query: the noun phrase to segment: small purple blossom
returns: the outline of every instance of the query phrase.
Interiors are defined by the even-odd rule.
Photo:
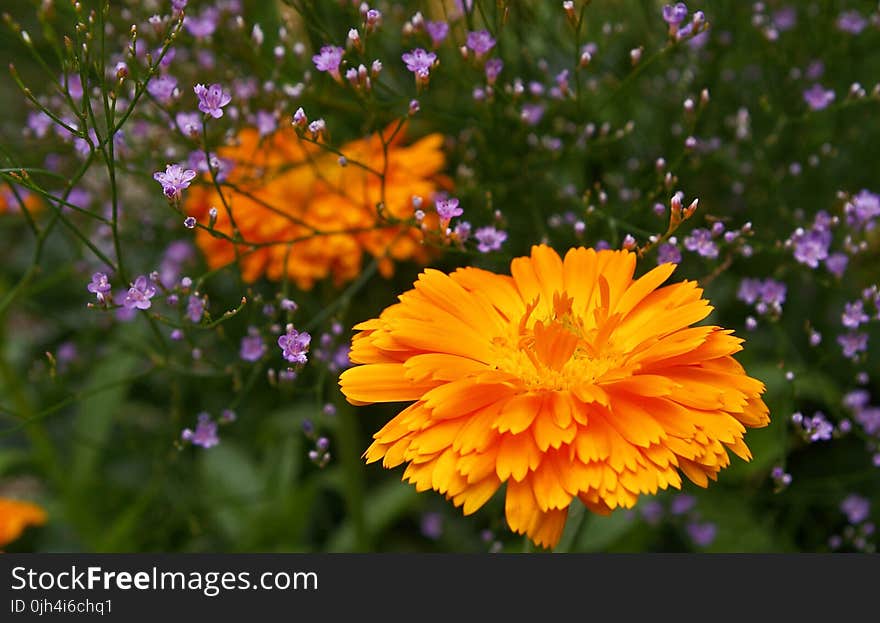
[[[645,522],[651,525],[657,525],[662,520],[664,512],[662,504],[656,500],[650,499],[641,503],[638,507],[641,515]]]
[[[187,307],[187,316],[191,322],[196,323],[200,322],[204,313],[205,307],[205,299],[194,294],[189,296]]]
[[[688,14],[688,9],[685,3],[679,2],[674,5],[665,5],[662,10],[662,16],[664,21],[671,26],[676,26],[685,20]]]
[[[208,413],[203,412],[198,415],[198,421],[195,431],[187,428],[182,431],[181,436],[182,440],[202,447],[206,449],[216,446],[219,442],[219,438],[217,434],[218,424],[213,421]]]
[[[197,112],[178,112],[175,117],[175,121],[177,126],[184,135],[194,138],[200,134],[202,127],[202,118]]]
[[[199,102],[198,107],[200,111],[216,119],[223,117],[223,112],[222,108],[229,104],[231,100],[231,94],[223,89],[221,85],[216,83],[207,87],[200,83],[194,86],[194,91],[198,98]]]
[[[288,361],[292,363],[303,364],[307,363],[307,354],[311,338],[310,334],[306,332],[299,332],[294,329],[293,325],[288,325],[286,333],[282,335],[278,338],[278,345],[282,350],[282,356]]]
[[[831,104],[836,98],[834,90],[826,90],[818,83],[803,92],[803,97],[808,106],[813,110],[822,110]]]
[[[485,71],[487,82],[491,85],[495,83],[499,74],[503,71],[504,64],[502,60],[498,58],[492,58],[487,61],[485,67]]]
[[[182,191],[190,186],[191,181],[196,177],[196,172],[190,169],[184,169],[180,164],[167,164],[165,172],[158,171],[153,174],[153,178],[161,184],[164,194],[170,199],[180,200]]]
[[[741,281],[736,297],[740,300],[750,305],[754,304],[760,296],[762,283],[760,279],[749,278],[745,278]]]
[[[837,343],[841,346],[844,357],[854,359],[861,353],[867,350],[868,335],[863,332],[851,332],[837,337]]]
[[[830,254],[826,259],[825,262],[826,269],[835,276],[840,278],[844,275],[849,259],[845,253],[838,252]]]
[[[255,119],[256,126],[260,136],[263,137],[271,134],[277,129],[277,121],[275,115],[271,112],[260,110],[256,112]]]
[[[822,441],[826,441],[831,439],[833,434],[833,426],[822,412],[817,412],[810,418],[804,418],[801,423],[806,434],[811,442]]]
[[[871,192],[865,189],[856,194],[844,207],[847,223],[851,227],[857,230],[869,231],[875,227],[875,220],[880,214],[880,195]]]
[[[199,16],[191,16],[187,15],[184,20],[184,26],[191,35],[199,39],[206,38],[213,34],[218,25],[220,15],[217,9],[209,6],[204,9]]]
[[[156,293],[156,288],[146,276],[141,275],[137,277],[125,296],[122,305],[127,309],[131,310],[136,309],[145,310],[151,308],[151,300]]]
[[[693,496],[686,494],[679,494],[674,496],[670,505],[670,512],[674,515],[682,515],[687,513],[693,509],[696,505],[696,500]]]
[[[797,261],[812,268],[818,268],[819,262],[825,260],[828,256],[829,247],[831,242],[831,232],[826,229],[813,227],[809,230],[804,230],[800,228],[792,235],[791,241],[794,246],[794,256]]]
[[[839,30],[855,35],[861,33],[867,25],[867,21],[865,19],[858,11],[852,10],[844,12],[839,15],[836,24]]]
[[[790,30],[795,27],[797,20],[797,12],[794,6],[785,6],[773,13],[772,20],[774,25],[778,31],[783,32]]]
[[[337,46],[323,46],[320,50],[318,54],[313,55],[312,60],[315,66],[319,71],[329,73],[336,81],[341,81],[341,77],[339,69],[345,50]]]
[[[495,46],[496,41],[487,30],[481,30],[479,31],[472,31],[468,33],[466,40],[466,46],[471,50],[479,57],[484,55]]]
[[[487,253],[491,251],[499,250],[507,238],[507,233],[492,226],[487,226],[476,229],[474,236],[478,243],[477,249],[482,253]]]
[[[198,149],[191,152],[188,157],[188,165],[197,171],[203,173],[210,173],[212,168],[218,182],[222,182],[234,166],[234,161],[227,158],[221,158],[211,151],[210,156],[210,167],[206,156],[203,150]]]
[[[459,207],[459,200],[456,198],[448,198],[450,199],[438,200],[436,204],[436,210],[442,221],[448,223],[452,218],[463,215],[463,209]]]
[[[540,104],[524,104],[520,117],[527,124],[533,126],[538,124],[542,118],[545,110],[544,106]]]
[[[240,358],[245,361],[254,362],[258,360],[265,354],[266,346],[257,329],[251,328],[248,335],[242,338],[239,353]]]
[[[37,138],[42,138],[46,135],[48,131],[53,125],[53,120],[46,114],[42,111],[29,112],[27,124],[28,126]]]
[[[858,300],[845,304],[844,311],[841,316],[841,321],[844,327],[851,329],[856,329],[863,323],[869,322],[869,316],[865,313],[862,300]]]
[[[697,253],[701,256],[711,259],[717,258],[719,253],[718,247],[713,240],[710,230],[701,228],[693,230],[690,235],[683,240],[684,247],[688,250]]]
[[[711,522],[689,522],[686,526],[687,533],[694,544],[699,547],[706,547],[712,544],[716,538],[717,532],[717,526]]]
[[[850,494],[840,503],[840,509],[847,517],[849,523],[855,525],[864,522],[870,515],[870,500],[857,494]]]
[[[868,435],[876,436],[880,436],[880,407],[866,407],[858,410],[855,414],[854,418]]]
[[[449,31],[449,26],[447,22],[443,21],[429,21],[425,23],[425,28],[427,33],[431,39],[433,47],[437,47],[447,38]]]
[[[164,74],[152,80],[148,83],[147,90],[153,97],[163,104],[168,104],[178,94],[177,86],[178,82],[176,78],[168,74]]]
[[[420,526],[420,530],[423,536],[432,540],[437,540],[443,535],[443,517],[439,513],[433,512],[427,512],[422,515]]]
[[[111,285],[109,282],[108,276],[102,272],[95,272],[92,276],[91,282],[87,286],[87,290],[95,294],[99,302],[103,302],[108,297],[106,296],[111,290]]]
[[[437,57],[433,52],[429,52],[421,48],[417,48],[409,52],[405,53],[401,56],[408,70],[416,74],[417,78],[427,78],[432,67]]]
[[[657,259],[658,264],[669,263],[679,264],[682,260],[681,252],[677,245],[670,242],[667,242],[659,245]]]

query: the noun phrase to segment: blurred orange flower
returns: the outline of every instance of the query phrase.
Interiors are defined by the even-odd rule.
[[[420,491],[434,489],[473,514],[506,482],[506,517],[510,528],[546,548],[557,545],[574,497],[595,513],[606,514],[618,507],[632,508],[639,495],[681,485],[680,472],[702,487],[730,462],[727,449],[747,460],[752,456],[743,439],[747,427],[763,427],[769,422],[763,383],[748,376],[732,355],[740,350],[742,341],[718,326],[690,326],[708,316],[712,309],[695,282],[685,281],[661,287],[676,266],[664,263],[635,280],[636,253],[574,247],[563,258],[544,245],[533,247],[530,256],[513,259],[510,277],[471,267],[448,274],[429,269],[379,317],[357,325],[349,358],[359,365],[344,372],[339,379],[342,391],[351,403],[412,402],[377,433],[365,456],[368,462],[381,460],[388,469],[407,462],[404,477]]]
[[[233,238],[236,230],[248,244],[236,244],[199,227],[196,239],[212,269],[235,261],[237,251],[244,280],[253,281],[263,275],[272,280],[282,279],[286,273],[301,289],[311,288],[315,282],[331,275],[338,286],[360,274],[364,252],[378,259],[381,274],[391,276],[394,261],[411,260],[423,263],[429,258],[420,229],[412,224],[414,197],[421,197],[427,204],[440,186],[449,184],[440,173],[445,165],[441,134],[431,134],[409,145],[404,144],[405,127],[395,125],[384,130],[385,146],[379,134],[344,144],[337,154],[300,137],[291,126],[261,138],[256,130],[249,128],[238,133],[237,144],[220,150],[218,156],[234,163],[222,192],[232,216],[231,220],[216,189],[210,184],[190,189],[183,209],[204,223],[211,207],[218,209],[214,230]]]
[[[42,508],[32,503],[6,498],[0,498],[0,546],[3,546],[17,539],[22,534],[26,527],[33,525],[43,525],[48,517]]]

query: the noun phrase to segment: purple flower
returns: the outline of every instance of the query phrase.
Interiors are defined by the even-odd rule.
[[[840,345],[842,349],[844,357],[855,359],[858,354],[867,350],[867,345],[868,335],[863,332],[851,332],[837,337],[837,341]]]
[[[266,348],[264,341],[256,329],[251,328],[248,335],[242,338],[241,342],[239,355],[242,360],[252,362],[259,360],[264,355]]]
[[[282,356],[288,361],[292,363],[303,364],[307,362],[307,354],[311,338],[310,334],[306,332],[299,332],[294,329],[293,325],[287,325],[287,332],[278,338],[278,345],[282,350]]]
[[[189,296],[187,308],[187,315],[193,323],[198,323],[201,321],[205,308],[205,302],[204,298],[194,295]]]
[[[848,225],[857,230],[870,230],[874,228],[875,224],[874,220],[880,215],[880,195],[874,194],[864,188],[857,194],[846,204],[844,209]]]
[[[433,512],[427,512],[422,515],[420,526],[420,530],[423,536],[429,539],[436,540],[442,536],[443,530],[443,517],[439,513]]]
[[[151,307],[151,299],[156,293],[156,288],[146,276],[141,275],[137,277],[135,281],[131,286],[122,302],[124,308],[130,310],[136,309],[145,310]]]
[[[468,33],[466,40],[466,46],[480,57],[484,55],[495,46],[496,41],[487,30],[482,30],[478,31],[472,31]]]
[[[221,85],[216,83],[206,87],[201,83],[194,86],[194,91],[199,100],[198,109],[216,119],[223,116],[223,107],[229,104],[231,100],[231,95],[228,91],[224,91]]]
[[[67,76],[66,75],[68,92],[71,98],[78,100],[82,98],[83,94],[83,87],[80,76],[77,74],[71,74]],[[62,77],[62,85],[64,79]]]
[[[688,535],[694,544],[699,547],[706,547],[712,544],[716,538],[717,530],[717,526],[711,522],[689,522],[686,527]]]
[[[665,5],[662,10],[662,16],[664,21],[671,26],[676,26],[685,20],[688,14],[688,9],[685,3],[680,2],[673,5]]]
[[[168,104],[177,94],[177,79],[170,75],[166,74],[152,80],[148,83],[147,90],[152,96],[164,104]]]
[[[487,61],[485,67],[485,72],[487,81],[490,85],[495,83],[499,74],[502,71],[504,64],[502,60],[498,58],[492,58]]]
[[[178,112],[175,118],[176,125],[182,133],[190,137],[196,137],[200,134],[202,126],[201,117],[197,112]]]
[[[474,236],[478,242],[478,250],[482,253],[486,253],[500,249],[502,244],[507,240],[507,233],[492,226],[486,226],[476,230]]]
[[[736,298],[750,305],[755,303],[758,299],[761,293],[761,288],[762,284],[761,280],[752,278],[745,278],[741,281]]]
[[[785,283],[768,278],[762,283],[760,293],[762,302],[774,308],[779,308],[785,301],[787,290]]]
[[[443,200],[438,200],[436,204],[436,209],[438,214],[443,222],[448,223],[453,218],[463,214],[463,209],[459,207],[459,201],[456,197]]]
[[[185,9],[188,0],[171,0],[172,9],[175,13],[179,13]]]
[[[797,20],[797,14],[796,9],[792,6],[786,6],[773,13],[772,20],[774,25],[778,31],[783,32],[790,30],[795,27]]]
[[[843,400],[843,405],[849,409],[854,411],[858,411],[867,406],[870,401],[870,395],[868,391],[859,389],[852,391],[844,395]]]
[[[424,79],[428,77],[431,68],[436,60],[436,54],[427,51],[421,48],[417,48],[402,55],[402,59],[406,65],[407,69],[415,74],[417,78]]]
[[[848,257],[846,254],[838,252],[839,253],[834,253],[828,256],[825,261],[825,265],[829,272],[839,278],[841,278],[845,272],[848,262]]]
[[[657,260],[658,264],[669,263],[679,264],[682,260],[682,255],[677,245],[669,242],[661,244],[658,248],[658,253]]]
[[[216,446],[219,442],[219,438],[217,434],[217,423],[213,421],[208,413],[203,412],[198,415],[198,422],[195,431],[187,428],[182,431],[181,436],[182,440],[207,449]]]
[[[223,181],[226,177],[228,173],[234,166],[234,162],[226,158],[219,158],[214,152],[210,153],[210,170],[208,164],[208,160],[203,150],[195,150],[188,155],[188,163],[191,168],[203,173],[209,173],[211,168],[214,170],[217,181]]]
[[[196,177],[196,172],[190,169],[184,169],[180,164],[167,164],[165,172],[158,171],[153,174],[153,178],[161,184],[164,194],[170,199],[180,200],[182,190],[189,188],[190,182]]]
[[[341,81],[339,66],[342,60],[344,53],[344,49],[336,46],[323,46],[320,50],[320,52],[312,57],[313,62],[318,70],[322,72],[326,72],[331,74],[336,81]]]
[[[837,20],[837,26],[839,30],[856,35],[862,32],[867,25],[867,22],[858,11],[850,10],[840,14]]]
[[[105,298],[105,295],[111,291],[111,285],[106,274],[101,272],[97,272],[93,274],[91,281],[87,286],[87,290],[95,294],[99,302],[104,302]]]
[[[199,16],[186,16],[184,19],[184,26],[191,35],[200,39],[208,37],[213,34],[217,27],[219,19],[219,12],[216,8],[208,6],[204,9]]]
[[[273,113],[261,110],[255,114],[256,126],[260,136],[266,136],[274,132],[277,127],[277,121]]]
[[[540,104],[524,104],[520,117],[527,124],[533,126],[538,124],[542,118],[545,110],[544,106]]]
[[[840,503],[840,509],[847,517],[850,524],[859,524],[866,520],[870,514],[870,500],[857,494],[850,494]]]
[[[806,79],[811,80],[818,80],[824,73],[824,63],[820,60],[815,60],[808,65],[805,70],[805,74]]]
[[[431,39],[434,47],[439,46],[445,39],[448,35],[449,31],[449,26],[447,22],[443,21],[429,21],[425,23],[426,31]]]
[[[826,441],[832,439],[833,430],[833,426],[822,412],[817,412],[810,418],[806,418],[802,421],[802,425],[811,442],[822,441]]]
[[[648,525],[656,525],[663,519],[664,510],[662,505],[658,500],[649,499],[639,505],[639,510],[642,517]]]
[[[686,494],[679,494],[672,498],[670,506],[670,512],[674,515],[682,515],[692,510],[696,504],[696,500],[693,496]]]
[[[825,260],[828,256],[828,251],[831,241],[831,233],[826,229],[818,229],[814,227],[807,232],[800,228],[791,236],[791,241],[794,245],[794,256],[797,261],[812,268],[817,268],[820,261]]]
[[[692,231],[690,235],[685,238],[683,242],[685,248],[690,251],[698,253],[700,256],[712,259],[717,258],[719,253],[718,247],[712,239],[712,235],[709,229],[698,228]]]
[[[803,98],[812,110],[821,110],[825,108],[833,102],[835,98],[835,92],[832,90],[826,90],[818,83],[803,92]]]
[[[876,407],[867,407],[858,410],[854,416],[855,420],[861,425],[866,434],[874,436],[880,436],[880,408]]]
[[[27,124],[28,126],[37,138],[43,138],[54,123],[52,119],[42,111],[29,112]]]
[[[857,329],[860,324],[869,322],[869,316],[864,312],[863,303],[860,299],[853,302],[845,304],[844,311],[841,316],[841,321],[844,327],[851,329]]]

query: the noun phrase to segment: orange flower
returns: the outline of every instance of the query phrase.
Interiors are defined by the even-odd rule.
[[[429,258],[419,229],[398,221],[413,217],[412,198],[419,195],[427,202],[443,180],[439,174],[446,162],[441,148],[443,137],[434,133],[410,145],[402,145],[404,129],[392,137],[392,129],[386,130],[387,154],[378,135],[344,144],[340,150],[348,162],[343,167],[339,156],[300,138],[293,128],[285,128],[262,140],[255,129],[244,129],[238,136],[238,145],[220,150],[219,156],[235,163],[228,181],[232,187],[222,189],[236,227],[244,240],[255,245],[237,244],[243,277],[250,282],[264,275],[275,281],[287,274],[301,289],[311,288],[316,281],[332,275],[337,285],[356,277],[360,273],[364,251],[379,259],[379,269],[386,277],[393,273],[393,260],[414,260],[423,263]],[[204,221],[210,207],[219,210],[215,229],[232,238],[234,230],[217,190],[210,185],[189,190],[184,210]],[[235,261],[236,245],[201,228],[195,237],[212,269]],[[376,206],[383,203],[381,216]]]
[[[591,510],[605,515],[617,507],[632,508],[639,495],[681,485],[680,472],[702,487],[729,463],[728,448],[747,461],[751,455],[743,440],[746,427],[763,427],[769,422],[768,409],[760,398],[765,385],[747,375],[731,355],[740,350],[742,341],[718,326],[689,326],[705,318],[712,309],[694,282],[686,281],[659,288],[676,266],[663,263],[635,281],[636,254],[624,251],[572,248],[563,259],[548,246],[534,246],[530,256],[512,260],[510,277],[470,267],[447,274],[427,268],[411,289],[377,318],[356,325],[350,357],[358,366],[345,371],[339,380],[343,392],[351,403],[413,402],[377,432],[364,458],[391,468],[407,462],[404,477],[421,491],[433,488],[472,514],[506,482],[506,518],[511,529],[548,548],[557,545],[571,503],[576,496]]]
[[[18,198],[12,193],[8,186],[4,187],[0,184],[0,214],[7,213],[20,213],[21,209]],[[18,193],[23,202],[25,207],[30,213],[40,209],[42,205],[37,195],[32,193],[26,189],[19,187],[15,187]]]
[[[6,498],[0,498],[0,546],[4,546],[18,538],[29,525],[43,525],[46,521],[46,513],[42,508],[32,503]]]

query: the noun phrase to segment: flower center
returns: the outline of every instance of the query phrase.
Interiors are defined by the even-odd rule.
[[[582,318],[571,311],[571,298],[556,293],[551,313],[543,318],[534,318],[537,302],[529,306],[517,326],[512,326],[510,335],[495,337],[492,342],[496,352],[496,368],[520,378],[529,390],[541,389],[555,391],[571,389],[581,385],[595,383],[610,371],[623,367],[625,357],[614,348],[607,331],[602,325],[586,330]]]

